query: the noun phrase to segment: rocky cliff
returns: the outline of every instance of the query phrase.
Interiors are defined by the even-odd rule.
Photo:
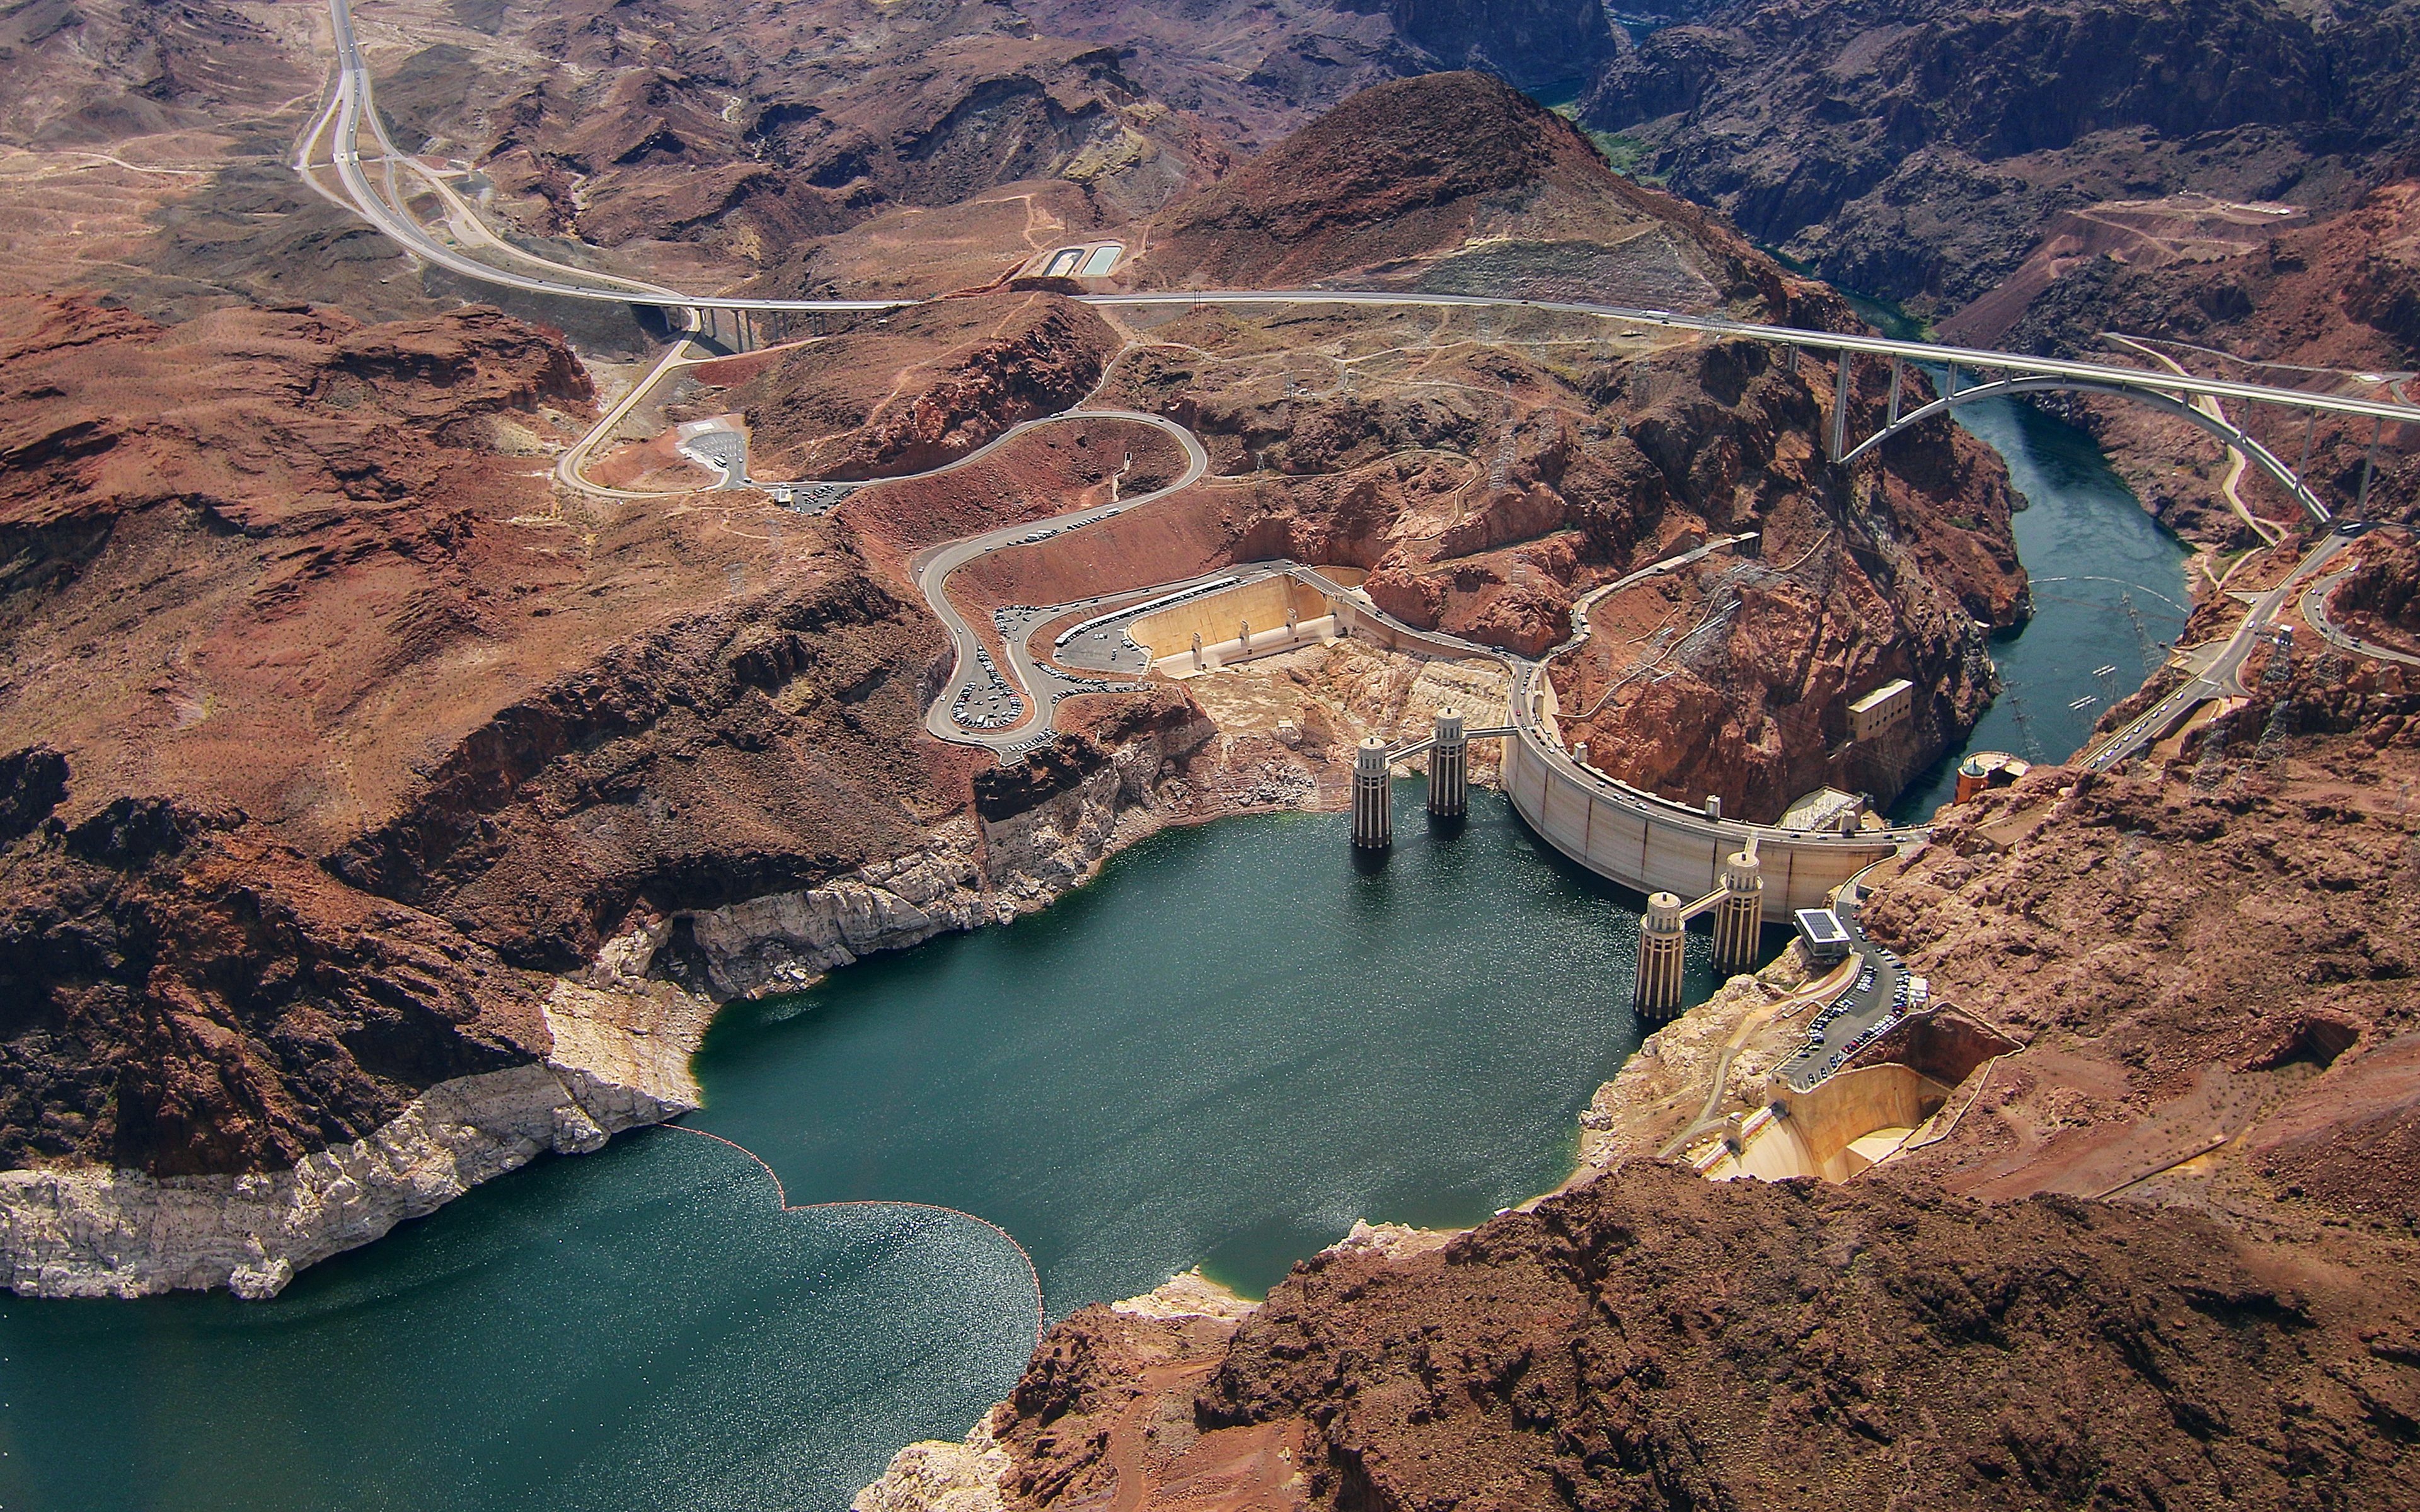
[[[1055,293],[1025,293],[966,299],[909,309],[875,325],[834,335],[784,354],[714,402],[746,414],[763,476],[863,479],[923,471],[963,456],[1017,423],[1070,409],[1094,386],[1117,345],[1116,335],[1098,316]]]
[[[1649,302],[1654,276],[1683,282],[1672,307],[1698,308],[1737,298],[1781,300],[1776,270],[1724,225],[1672,197],[1612,175],[1578,131],[1492,76],[1465,71],[1383,85],[1364,91],[1209,189],[1156,217],[1148,246],[1129,273],[1150,286],[1282,287],[1331,279],[1356,287],[1394,282],[1444,292],[1481,245],[1564,261],[1592,255],[1594,297],[1615,302]],[[1509,273],[1518,293],[1522,269],[1492,269],[1499,285]]]
[[[1706,588],[1628,626],[1635,601],[1611,605],[1588,653],[1556,669],[1569,738],[1588,740],[1601,768],[1693,804],[1719,793],[1738,814],[1775,818],[1790,799],[1827,780],[1887,796],[1977,718],[1993,690],[1975,625],[2009,626],[2027,612],[2003,470],[1974,440],[1946,428],[1895,443],[1876,475],[1852,480],[1820,457],[1828,372],[1755,344],[1657,341],[1614,327],[1512,315],[1398,320],[1394,360],[1357,355],[1340,316],[1333,342],[1307,312],[1287,319],[1293,370],[1318,375],[1278,391],[1250,374],[1278,337],[1244,319],[1204,314],[1157,329],[1104,386],[1117,403],[1182,416],[1251,491],[1222,496],[1219,526],[1237,552],[1367,566],[1366,592],[1396,616],[1534,656],[1568,636],[1570,606],[1592,586],[1713,534],[1757,534],[1750,560],[1714,563]],[[1857,329],[1854,316],[1829,291],[1792,277],[1713,216],[1616,176],[1569,125],[1489,77],[1466,72],[1370,89],[1221,184],[1166,211],[1131,275],[1142,282],[1482,286],[1698,309],[1822,329]],[[1913,731],[1891,748],[1847,750],[1847,702],[1901,675],[1928,690]],[[1851,399],[1869,417],[1886,401],[1881,374],[1865,374]]]
[[[1984,11],[1919,0],[1838,6],[1756,0],[1714,9],[1699,23],[1664,28],[1599,74],[1580,110],[1583,121],[1600,131],[1624,133],[1641,166],[1690,197],[1726,208],[1751,236],[1813,263],[1827,279],[1926,308],[1956,308],[2012,274],[2055,212],[2102,201],[2194,189],[2233,200],[2288,199],[2333,212],[2357,194],[2379,152],[2420,128],[2406,93],[2390,82],[2411,66],[2409,24],[2393,7],[2317,17],[2261,0],[2099,0]]]
[[[2053,277],[2024,280],[1950,320],[1948,333],[2036,353],[2148,363],[2165,359],[2200,374],[2292,387],[2328,381],[2343,392],[2379,393],[2385,385],[2366,375],[2403,373],[2420,364],[2420,181],[2411,159],[2340,214],[2278,225],[2244,245],[2219,245],[2192,257],[2106,256],[2063,260],[2037,254],[2028,266],[2049,263]],[[2194,539],[2250,546],[2224,497],[2230,468],[2215,441],[2133,406],[2096,400],[2066,407],[2100,437],[2148,507]],[[2330,420],[2309,432],[2308,481],[2340,510],[2360,499],[2364,470],[2372,470],[2369,514],[2386,518],[2409,510],[2413,500],[2412,439],[2390,427],[2373,459],[2370,426]],[[2290,465],[2303,465],[2305,434],[2290,420],[2236,407],[2234,414]],[[2292,523],[2301,513],[2281,490],[2255,472],[2240,480],[2237,491],[2269,520]],[[2133,344],[2112,343],[2104,332],[2133,337]]]
[[[2093,0],[1983,12],[1921,1],[1839,6],[1750,2],[1693,8],[1599,71],[1580,116],[1632,170],[1730,213],[1747,232],[1845,286],[1900,301],[1953,342],[2098,361],[2161,365],[2287,386],[2412,366],[2406,208],[2420,122],[2402,80],[2414,66],[2412,14],[2399,3],[2313,13],[2259,0]],[[2220,548],[2258,544],[2244,512],[2289,522],[2297,512],[2281,491],[2256,475],[2240,479],[2216,443],[2182,424],[2116,400],[2055,401],[2095,433],[2149,509],[2189,537]],[[2319,438],[2318,482],[2334,498],[2359,493],[2352,434],[2329,424]],[[2272,450],[2300,455],[2302,437],[2263,433]],[[2154,352],[2109,344],[2108,332],[2162,343]]]

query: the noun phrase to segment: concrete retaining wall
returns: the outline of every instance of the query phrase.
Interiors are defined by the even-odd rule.
[[[1283,574],[1267,577],[1152,613],[1133,623],[1126,634],[1139,644],[1149,649],[1156,660],[1189,652],[1191,637],[1198,632],[1206,647],[1235,641],[1240,622],[1250,622],[1257,644],[1267,632],[1284,630],[1288,607],[1293,608],[1300,621],[1310,621],[1328,614],[1327,602],[1321,594]]]

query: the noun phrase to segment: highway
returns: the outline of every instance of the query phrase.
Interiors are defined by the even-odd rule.
[[[628,500],[659,500],[667,496],[647,491],[619,489],[589,482],[583,470],[597,447],[610,439],[624,418],[673,370],[703,360],[691,355],[690,336],[693,325],[668,347],[660,360],[622,396],[579,441],[563,451],[552,471],[557,482],[573,490],[597,496]]]
[[[1080,420],[1119,420],[1150,426],[1172,437],[1184,450],[1187,464],[1176,479],[1158,488],[1114,502],[1009,525],[946,544],[920,555],[911,566],[918,588],[948,631],[957,655],[951,682],[926,715],[926,729],[940,739],[986,748],[1002,756],[1017,755],[1049,740],[1051,733],[1051,702],[1035,691],[1044,679],[1020,639],[1006,671],[1025,705],[1022,717],[999,729],[969,728],[954,717],[960,694],[988,683],[992,665],[975,630],[947,595],[948,578],[959,568],[995,550],[1026,544],[1041,532],[1055,535],[1097,522],[1190,486],[1209,471],[1209,455],[1192,432],[1161,416],[1122,409],[1081,408],[1016,424],[980,449],[919,476],[934,476],[974,464],[1037,427]]]
[[[2420,407],[2196,377],[2178,371],[2153,371],[1839,332],[1765,325],[1650,308],[1504,297],[1323,289],[1273,290],[1199,290],[1078,295],[1074,299],[1095,307],[1131,309],[1250,305],[1310,305],[1532,310],[1800,347],[2017,375],[2093,382],[2192,400],[2202,396],[2420,425]],[[910,301],[775,300],[690,294],[552,264],[513,248],[517,257],[555,270],[551,279],[513,272],[466,255],[432,238],[410,212],[380,196],[363,171],[357,134],[366,118],[384,161],[412,162],[388,140],[373,104],[371,79],[356,40],[348,0],[327,0],[337,51],[337,73],[332,103],[305,140],[296,168],[309,177],[311,157],[330,117],[335,125],[333,160],[356,211],[416,255],[469,278],[563,298],[680,309],[776,312],[876,312],[904,308]]]
[[[2300,605],[2302,616],[2314,631],[2334,647],[2358,655],[2408,666],[2420,667],[2420,656],[2387,648],[2354,637],[2335,624],[2329,613],[2328,600],[2335,587],[2357,568],[2348,567],[2316,583],[2305,592]]]
[[[618,279],[555,265],[520,254],[526,260],[556,268],[556,277],[543,278],[507,270],[466,255],[434,239],[406,208],[380,196],[364,172],[359,138],[363,122],[367,121],[382,161],[411,162],[387,137],[373,102],[371,81],[355,36],[349,0],[328,0],[337,64],[334,98],[305,140],[297,170],[311,177],[308,159],[331,120],[335,128],[331,157],[353,208],[380,231],[423,260],[470,278],[498,285],[587,301],[696,310],[712,309],[803,312],[830,311],[876,312],[902,307],[901,301],[774,301],[690,295],[637,281]]]
[[[1245,306],[1528,310],[1842,354],[2009,374],[2008,381],[2046,386],[2053,380],[2213,409],[2222,399],[2420,426],[2420,407],[2195,377],[2173,363],[2159,371],[1736,321],[1710,316],[1568,301],[1326,289],[1097,292],[1074,298],[1095,308],[1137,311]],[[441,241],[409,210],[393,181],[397,162],[427,183],[448,207],[448,220],[479,224],[471,206],[389,140],[374,105],[372,81],[356,36],[349,0],[327,0],[337,63],[330,97],[300,146],[295,169],[323,194],[314,162],[324,138],[349,207],[412,255],[467,278],[539,295],[686,311],[684,335],[608,418],[616,422],[663,376],[689,360],[687,337],[707,310],[876,313],[904,308],[908,301],[774,300],[691,294],[549,262],[489,235],[459,237],[504,252],[537,272],[507,270]],[[915,564],[917,585],[951,634],[958,663],[949,688],[928,715],[927,727],[938,736],[1013,756],[1048,737],[1050,703],[1035,692],[1046,676],[1019,638],[1006,669],[994,668],[981,640],[947,596],[947,580],[960,566],[1035,533],[1077,529],[1194,483],[1207,471],[1208,455],[1192,433],[1159,415],[1078,409],[1019,425],[936,473],[971,463],[1036,425],[1086,418],[1117,418],[1156,427],[1178,440],[1188,460],[1184,474],[1162,489],[1117,503],[1001,528],[938,548]],[[2241,688],[2234,673],[2295,582],[2325,563],[2350,537],[2330,534],[2286,583],[2263,599],[2212,665],[2086,759],[2100,768],[2123,761],[2192,702]],[[1538,665],[1490,652],[1513,669],[1515,718],[1547,748],[1556,744],[1536,731]],[[611,424],[602,424],[558,462],[556,475],[566,486],[619,498],[649,497],[587,483],[580,469]],[[1022,711],[1012,721],[972,730],[951,717],[960,699],[988,688],[983,699],[995,718],[1020,699]],[[383,196],[364,169],[361,136],[365,120],[389,185]]]
[[[2290,598],[2296,586],[2356,540],[2359,523],[2348,521],[2322,538],[2280,584],[2260,596],[2218,655],[2199,674],[2186,681],[2099,746],[2088,750],[2081,764],[2090,770],[2105,772],[2133,756],[2145,745],[2165,735],[2195,707],[2208,700],[2248,693],[2240,679],[2240,670],[2264,633],[2272,629],[2276,616]]]
[[[2241,495],[2241,483],[2250,465],[2250,457],[2242,449],[2230,445],[2226,449],[2229,466],[2220,489],[2232,513],[2265,545],[2275,546],[2284,536],[2283,530],[2257,517]],[[2103,332],[2102,338],[2180,374],[2186,371],[2175,360],[2145,343],[2117,332]],[[2226,424],[2226,417],[2216,399],[2199,395],[2192,402],[2211,419]]]

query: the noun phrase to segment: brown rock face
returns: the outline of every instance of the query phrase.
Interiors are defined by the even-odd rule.
[[[2387,644],[2400,646],[2420,634],[2420,547],[2405,537],[2381,532],[2366,545],[2362,568],[2336,589],[2331,599],[2332,611],[2343,616],[2364,640],[2383,639]]]
[[[330,312],[229,311],[168,331],[132,315],[57,298],[0,302],[0,363],[9,399],[0,447],[0,547],[13,563],[0,608],[9,674],[0,686],[0,1162],[81,1157],[170,1175],[281,1168],[327,1144],[361,1137],[433,1083],[543,1056],[550,1045],[532,984],[434,918],[352,892],[310,862],[309,845],[347,824],[379,781],[329,781],[328,738],[354,755],[378,744],[351,716],[397,671],[479,636],[479,580],[496,573],[492,520],[509,509],[484,457],[489,427],[587,401],[586,378],[559,343],[489,311],[369,328]]]
[[[1644,165],[1695,200],[1722,207],[1753,237],[1812,261],[1827,278],[1892,298],[1951,309],[1984,293],[2014,270],[2055,213],[2086,203],[2195,189],[2231,199],[2291,198],[2337,209],[2377,166],[2377,149],[2420,129],[2407,93],[2388,82],[2411,66],[2412,33],[2398,8],[2321,20],[2261,0],[2069,0],[2003,14],[1922,0],[1840,7],[1796,0],[1753,0],[1713,9],[1700,23],[1666,28],[1602,71],[1581,109],[1590,127],[1628,134]]]
[[[1041,31],[1008,5],[913,0],[902,7],[842,0],[704,8],[678,0],[647,3],[564,12],[502,11],[484,40],[468,36],[401,59],[379,96],[407,130],[450,143],[486,165],[513,210],[534,228],[615,248],[663,239],[699,242],[742,268],[779,262],[797,243],[861,223],[887,205],[949,206],[1001,185],[1063,177],[1144,213],[1224,166],[1222,150],[1123,74],[1115,49]]]
[[[1166,286],[1283,287],[1352,274],[1440,288],[1481,270],[1466,264],[1466,244],[1478,239],[1506,239],[1538,267],[1484,269],[1500,289],[1507,274],[1551,277],[1568,268],[1580,249],[1595,249],[1600,299],[1648,302],[1651,288],[1691,309],[1736,297],[1777,297],[1776,271],[1727,231],[1668,197],[1613,175],[1576,129],[1498,80],[1470,71],[1386,84],[1364,91],[1215,186],[1159,215],[1134,276]]]
[[[2415,1303],[2408,1277],[2380,1289],[2281,1282],[2270,1257],[2203,1219],[2158,1218],[2054,1197],[1988,1208],[1951,1197],[1800,1184],[1708,1183],[1670,1167],[1639,1163],[1421,1256],[1332,1251],[1300,1266],[1223,1348],[1204,1339],[1173,1363],[1166,1341],[1128,1339],[1135,1323],[1087,1312],[1060,1326],[993,1427],[1016,1460],[1004,1483],[1021,1506],[1058,1505],[1110,1490],[1137,1506],[1826,1506],[1908,1495],[1952,1505],[2080,1503],[2113,1488],[2146,1504],[2230,1495],[2290,1505],[2310,1476],[2394,1499],[2412,1490],[2412,1473],[2381,1434],[2402,1387],[2363,1339]],[[1276,1493],[1187,1479],[1163,1425],[1191,1417],[1199,1450],[1253,1428],[1295,1443],[1301,1475]]]
[[[2408,935],[2420,855],[2407,799],[2420,769],[2420,694],[2401,669],[2330,658],[2198,732],[2179,756],[2116,779],[2049,767],[1947,813],[1926,848],[1872,876],[1866,926],[1961,1009],[1920,1021],[1908,1057],[1963,1079],[1940,1134],[1844,1184],[1713,1182],[1640,1159],[1420,1255],[1344,1244],[1302,1264],[1228,1340],[1135,1336],[1123,1320],[1080,1315],[1057,1330],[989,1428],[1012,1460],[1000,1483],[1015,1506],[1063,1505],[1104,1495],[1139,1507],[1821,1507],[1911,1501],[1948,1506],[2403,1504],[2420,1493],[2409,1447],[2420,1412],[2420,1290],[2412,1266],[2420,1195],[2408,1156],[2420,1137],[2420,1011]],[[1274,1486],[1235,1470],[1262,1450],[1301,1471]]]
[[[0,689],[0,744],[55,746],[77,770],[79,790],[224,803],[296,826],[296,837],[340,827],[362,795],[323,779],[323,735],[396,669],[500,629],[493,593],[534,576],[501,521],[538,491],[497,465],[488,439],[499,424],[551,426],[550,409],[587,404],[586,376],[557,341],[489,310],[368,328],[332,312],[226,311],[171,329],[71,299],[0,301],[0,363],[8,411],[0,427],[0,547],[12,562],[0,611],[11,669]]]
[[[920,824],[954,806],[937,787],[933,753],[916,751],[917,675],[940,645],[928,621],[862,578],[810,579],[685,617],[622,645],[469,733],[428,774],[426,789],[399,815],[329,857],[331,871],[370,892],[432,908],[520,964],[566,971],[584,961],[642,895],[659,911],[710,905],[796,887],[916,846]]]
[[[2346,1138],[2331,1144],[2319,1131],[2345,1134],[2382,1115],[2374,1093],[2338,1093],[2381,1046],[2420,1027],[2409,921],[2420,859],[2408,821],[2405,786],[2420,775],[2420,695],[2402,668],[2316,661],[2200,733],[2175,767],[2116,781],[2050,767],[1951,813],[1930,845],[1880,888],[1865,918],[1947,996],[2033,1037],[1993,1082],[1988,1117],[1962,1119],[1955,1135],[1892,1167],[1961,1192],[1996,1197],[2043,1190],[2097,1195],[2223,1134],[2234,1151],[2288,1137],[2307,1160],[2324,1147],[2343,1165],[2335,1186],[2350,1196],[2372,1170],[2370,1196],[2341,1217],[2402,1228],[2420,1218],[2410,1183]],[[2291,1184],[2247,1157],[2160,1190],[2162,1199],[2242,1218]]]
[[[167,800],[118,800],[77,825],[50,818],[0,855],[0,1168],[75,1157],[163,1176],[284,1169],[316,1150],[368,1135],[419,1092],[448,1079],[531,1061],[551,1048],[537,986],[433,918],[368,898],[337,884],[298,852],[267,841],[238,813],[196,811]],[[42,805],[21,778],[13,796],[21,814]]]
[[[923,471],[962,456],[1023,421],[1071,408],[1094,387],[1118,342],[1101,317],[1056,294],[1023,293],[949,301],[905,311],[878,326],[822,340],[785,356],[715,403],[743,408],[768,466],[791,470],[770,476],[866,478]]]

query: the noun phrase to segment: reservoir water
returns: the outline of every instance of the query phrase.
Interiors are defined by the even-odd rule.
[[[1629,1001],[1637,903],[1545,854],[1496,795],[1474,792],[1472,823],[1450,841],[1427,834],[1417,783],[1398,784],[1398,850],[1380,872],[1353,865],[1342,815],[1264,815],[1160,835],[1112,861],[1099,881],[1033,918],[845,969],[812,995],[725,1011],[697,1060],[709,1106],[686,1121],[760,1154],[795,1205],[884,1198],[961,1210],[1000,1225],[1030,1252],[1050,1316],[1145,1289],[1191,1264],[1255,1292],[1359,1218],[1463,1225],[1554,1185],[1569,1169],[1577,1111],[1637,1044]],[[0,1300],[0,1509],[600,1509],[838,1508],[906,1441],[956,1436],[1012,1383],[1032,1343],[1036,1306],[1025,1256],[986,1225],[929,1208],[866,1206],[784,1211],[767,1172],[729,1146],[671,1129],[624,1136],[597,1155],[541,1162],[301,1276],[273,1303],[190,1294],[127,1303]],[[2184,551],[2147,518],[2080,433],[2018,405],[1960,412],[2005,455],[2031,506],[2015,520],[2039,613],[1993,652],[2009,688],[1973,744],[2059,760],[2081,743],[2109,689],[2092,669],[2114,664],[2121,694],[2182,623]],[[1947,763],[1898,805],[1918,814],[1947,796]],[[1691,936],[1691,1001],[1711,989],[1703,936]]]
[[[1570,1169],[1577,1112],[1637,1043],[1629,1000],[1637,903],[1541,851],[1498,796],[1479,792],[1462,835],[1432,839],[1415,783],[1398,784],[1398,848],[1383,871],[1356,869],[1341,815],[1268,815],[1162,834],[1112,860],[1100,880],[1032,918],[843,970],[812,995],[725,1012],[698,1057],[709,1106],[686,1122],[747,1146],[778,1171],[791,1205],[885,1197],[958,1208],[1005,1227],[1031,1252],[1052,1314],[1144,1290],[1192,1264],[1255,1292],[1360,1218],[1462,1226],[1555,1185]],[[131,1303],[0,1300],[0,1508],[836,1508],[908,1440],[956,1436],[1013,1382],[1033,1341],[1035,1304],[1024,1258],[983,1224],[923,1209],[876,1207],[782,1212],[766,1174],[735,1149],[675,1131],[651,1131],[505,1178],[368,1247],[308,1270],[271,1304],[188,1294]],[[1692,937],[1693,998],[1712,989],[1702,938]]]

